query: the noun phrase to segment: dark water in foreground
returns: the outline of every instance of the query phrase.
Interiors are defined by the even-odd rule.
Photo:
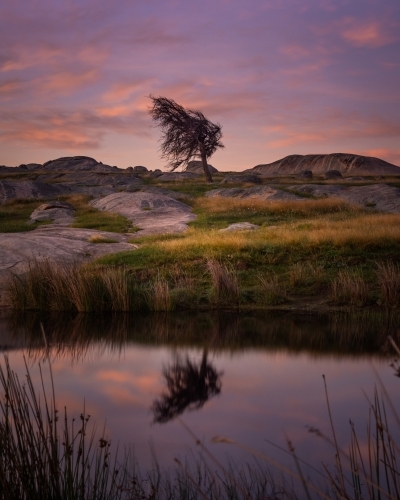
[[[0,349],[8,355],[12,368],[23,376],[25,355],[35,383],[39,383],[38,363],[45,358],[44,342],[39,325],[43,323],[50,349],[58,407],[67,406],[69,415],[79,416],[84,406],[101,431],[104,425],[113,445],[133,444],[136,457],[143,471],[152,465],[152,449],[162,467],[172,466],[175,457],[183,458],[199,451],[185,425],[207,446],[214,456],[223,461],[228,457],[238,464],[253,457],[236,445],[210,443],[213,436],[224,436],[290,464],[292,459],[272,445],[270,441],[286,449],[286,438],[290,439],[300,457],[317,467],[321,460],[333,464],[334,450],[321,439],[309,432],[309,427],[317,428],[330,437],[330,430],[322,376],[326,376],[331,406],[339,444],[345,447],[350,437],[349,419],[355,423],[363,447],[366,443],[365,432],[368,416],[368,403],[366,395],[372,399],[377,380],[376,370],[397,407],[400,382],[389,365],[393,356],[383,347],[388,334],[396,337],[400,321],[397,316],[372,314],[317,316],[282,313],[271,314],[251,313],[213,314],[201,313],[136,316],[125,315],[109,316],[42,317],[30,315],[0,320]],[[400,430],[393,427],[394,436]]]

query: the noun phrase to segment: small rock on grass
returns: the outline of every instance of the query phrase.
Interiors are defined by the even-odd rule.
[[[227,232],[245,230],[253,230],[258,229],[261,227],[258,225],[252,224],[248,222],[242,222],[238,223],[235,223],[231,224],[226,228],[218,230],[221,232]]]

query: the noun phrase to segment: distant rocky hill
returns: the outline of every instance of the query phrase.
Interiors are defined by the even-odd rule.
[[[400,175],[400,167],[396,166],[378,158],[350,154],[339,153],[320,155],[291,155],[269,164],[260,164],[246,171],[251,172],[256,172],[263,175],[288,175],[299,174],[304,171],[308,170],[317,175],[322,175],[331,170],[338,170],[343,176],[388,175]]]

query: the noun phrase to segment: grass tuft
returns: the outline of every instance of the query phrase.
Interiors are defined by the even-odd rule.
[[[221,263],[220,261],[211,258],[207,260],[207,267],[212,279],[212,294],[217,303],[222,302],[230,302],[233,304],[238,304],[240,297],[240,291],[237,274],[231,265]]]
[[[332,287],[332,300],[338,304],[348,304],[358,306],[365,305],[368,301],[369,297],[367,285],[360,273],[350,271],[346,269],[339,271],[337,277],[333,280]]]
[[[170,288],[167,280],[158,275],[151,285],[149,293],[149,306],[150,310],[167,312],[173,310],[173,302],[171,297]]]
[[[379,286],[383,304],[389,306],[400,306],[400,270],[399,265],[397,265],[392,262],[378,262],[376,272],[378,284]]]

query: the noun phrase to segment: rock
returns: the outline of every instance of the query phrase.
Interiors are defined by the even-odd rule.
[[[120,170],[116,167],[113,167],[102,163],[90,157],[82,156],[77,156],[73,157],[65,157],[59,158],[55,160],[51,160],[43,164],[43,168],[47,170],[82,171],[110,172]]]
[[[48,202],[43,204],[39,206],[36,210],[40,210],[43,211],[56,208],[65,209],[74,211],[75,207],[71,204],[66,202],[56,201],[50,201]]]
[[[148,172],[148,169],[146,167],[142,166],[135,166],[133,169],[134,172],[137,173],[144,173]]]
[[[326,179],[336,179],[341,178],[343,177],[340,171],[336,170],[329,170],[325,172],[324,177]]]
[[[261,227],[259,225],[255,225],[248,222],[239,222],[241,223],[236,223],[230,224],[227,228],[221,229],[220,228],[219,232],[227,232],[245,230],[253,230],[258,229]]]
[[[116,193],[91,202],[94,207],[98,209],[120,214],[131,220],[135,226],[141,229],[131,237],[139,237],[154,234],[177,233],[183,232],[188,228],[187,223],[197,217],[191,213],[191,208],[187,205],[168,196],[148,191],[128,193]]]
[[[200,174],[205,172],[204,171],[202,161],[193,160],[188,163],[188,164],[184,171],[187,172],[191,172]],[[207,164],[211,173],[215,173],[219,171],[216,168],[209,164]]]
[[[21,164],[17,167],[22,170],[27,170],[27,165],[25,164]]]
[[[39,182],[27,181],[10,181],[4,180],[0,182],[0,203],[4,203],[10,200],[17,199],[29,199],[52,198],[64,194],[70,194],[71,190],[68,187],[55,184],[48,184]]]
[[[53,201],[41,205],[36,209],[32,213],[30,217],[30,223],[33,223],[43,221],[47,221],[51,220],[56,222],[58,224],[65,224],[67,225],[72,223],[74,219],[74,214],[75,208],[70,204],[65,202]]]
[[[255,198],[272,201],[285,200],[302,201],[304,198],[292,193],[280,190],[269,186],[264,185],[262,186],[256,186],[249,188],[222,188],[211,190],[206,193],[206,197],[219,197],[217,196],[232,198]]]
[[[164,188],[153,186],[145,186],[140,189],[141,192],[145,192],[167,196],[176,200],[181,200],[190,199],[194,198],[192,196],[188,194],[175,191]]]
[[[224,178],[221,182],[222,183],[249,183],[260,184],[262,183],[262,179],[257,175],[253,174],[239,174],[237,175],[229,175]]]
[[[31,171],[32,170],[36,170],[42,168],[43,166],[42,164],[34,163],[30,163],[26,165],[27,169]]]
[[[313,174],[311,170],[303,170],[296,174],[296,176],[300,179],[309,179],[313,178]]]
[[[158,177],[158,180],[163,181],[169,182],[170,181],[182,181],[187,179],[191,179],[198,178],[199,176],[200,175],[192,172],[166,172],[168,173],[164,173]]]
[[[373,208],[381,211],[395,213],[400,213],[400,188],[384,184],[379,184],[360,186],[328,185],[319,185],[310,184],[301,186],[297,185],[292,186],[288,186],[288,189],[292,189],[297,192],[302,192],[318,198],[325,197],[332,197],[341,199],[347,202],[365,207]]]
[[[134,167],[130,166],[126,168],[126,171],[129,172],[133,172],[133,168]]]
[[[156,169],[150,173],[148,177],[157,178],[164,174],[163,173],[160,169]]]
[[[321,175],[330,170],[338,170],[343,175],[400,175],[400,168],[397,166],[377,158],[358,155],[339,153],[320,155],[291,155],[269,164],[261,164],[245,172],[258,172],[263,175],[269,176],[276,175],[291,175],[296,174],[304,170],[310,170],[315,175]]]
[[[138,247],[126,242],[132,236],[93,230],[72,228],[60,226],[46,225],[29,232],[19,233],[2,233],[0,240],[0,295],[4,294],[4,286],[10,273],[17,274],[25,272],[31,261],[48,259],[52,261],[63,263],[74,263],[86,261],[108,254],[125,251],[130,251]],[[115,240],[118,242],[105,244],[93,243],[90,240],[99,235],[105,238]]]

